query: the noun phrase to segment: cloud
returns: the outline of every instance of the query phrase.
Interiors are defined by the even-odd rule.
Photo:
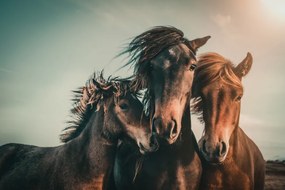
[[[232,20],[232,17],[229,15],[215,14],[217,15],[212,16],[211,18],[214,22],[214,23],[218,25],[219,27],[224,28],[231,24]]]
[[[221,37],[225,40],[231,43],[237,42],[242,39],[240,38],[242,37],[240,33],[236,31],[238,31],[234,22],[232,15],[224,14],[217,13],[216,15],[212,16],[210,16],[210,18],[218,28],[220,31],[218,32],[222,35]]]

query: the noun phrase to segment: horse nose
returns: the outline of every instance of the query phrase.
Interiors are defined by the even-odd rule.
[[[227,150],[227,146],[225,142],[223,141],[222,141],[217,144],[215,149],[211,149],[213,150],[211,152],[207,150],[206,144],[206,140],[203,140],[202,145],[202,149],[201,149],[204,154],[208,156],[212,155],[214,158],[218,158],[223,157],[226,155]]]
[[[159,118],[153,118],[152,125],[152,132],[155,134],[159,135],[161,130],[162,124],[162,120]]]
[[[223,141],[222,141],[218,144],[217,148],[216,153],[218,157],[222,157],[225,156],[227,148],[226,143]]]
[[[169,124],[168,125],[168,129],[170,132],[169,137],[170,135],[170,139],[172,139],[176,138],[178,134],[177,125],[176,121],[175,120],[171,120]]]
[[[174,120],[172,120],[164,124],[163,120],[159,117],[153,119],[152,127],[152,131],[153,133],[168,139],[173,139],[177,137],[178,133],[177,122]]]

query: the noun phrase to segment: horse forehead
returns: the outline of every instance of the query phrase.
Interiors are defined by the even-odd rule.
[[[203,85],[202,83],[202,92],[217,91],[230,91],[236,89],[237,89],[234,85],[230,84],[230,82],[225,81],[221,78],[222,79],[211,80],[205,81]]]
[[[185,57],[189,56],[187,52],[189,51],[188,47],[187,46],[183,44],[181,44],[173,46],[166,50],[161,53],[157,58],[153,60],[153,64],[161,68],[166,69],[170,67],[172,65],[176,63],[178,63],[179,59],[181,56],[185,56]]]
[[[168,50],[169,57],[170,56],[176,57],[179,56],[183,56],[184,54],[184,56],[188,54],[189,50],[189,48],[184,44],[177,44],[179,45],[171,46]]]
[[[176,48],[175,50],[173,46],[172,48],[168,49],[168,52],[170,56],[176,57],[177,55],[177,51]]]

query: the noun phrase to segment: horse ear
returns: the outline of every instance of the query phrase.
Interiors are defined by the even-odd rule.
[[[235,67],[234,72],[240,79],[246,75],[247,75],[251,68],[253,60],[252,56],[248,51],[246,58],[240,63]]]
[[[206,44],[206,42],[212,37],[210,36],[205,36],[207,37],[199,38],[192,40],[189,42],[191,46],[194,50],[196,52],[198,49],[199,48],[205,44]]]

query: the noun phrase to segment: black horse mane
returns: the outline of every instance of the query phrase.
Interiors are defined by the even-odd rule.
[[[170,26],[157,26],[135,37],[128,45],[118,56],[125,54],[128,54],[129,60],[124,66],[134,66],[134,73],[132,77],[132,81],[131,88],[136,91],[147,88],[143,100],[144,105],[148,108],[146,109],[148,114],[150,110],[150,104],[149,104],[151,96],[149,90],[149,80],[150,80],[148,76],[151,69],[151,65],[150,60],[151,60],[162,51],[167,48],[171,46],[176,45],[180,43],[184,43],[186,45],[192,50],[189,40],[183,37],[184,33],[180,30],[174,27]]]
[[[129,60],[125,65],[126,66],[130,65],[134,65],[135,69],[135,74],[139,74],[142,68],[145,68],[144,64],[146,64],[163,50],[168,47],[174,45],[178,44],[182,42],[184,43],[192,49],[189,43],[189,40],[183,37],[184,33],[180,30],[174,27],[170,26],[157,26],[133,38],[133,39],[128,45],[118,56],[125,54],[128,54]]]
[[[74,96],[72,100],[74,105],[71,111],[71,115],[73,119],[67,122],[69,126],[65,128],[60,136],[60,140],[65,143],[75,138],[80,135],[83,130],[86,126],[94,110],[96,109],[98,110],[101,104],[104,99],[112,96],[117,97],[126,95],[127,92],[130,92],[129,83],[131,82],[127,79],[123,79],[116,77],[112,79],[110,75],[106,80],[103,76],[103,71],[98,74],[94,73],[92,77],[87,81],[84,87],[81,87],[74,91],[73,90]]]
[[[128,47],[119,54],[120,55],[127,53],[129,53],[130,60],[128,61],[126,65],[133,64],[131,63],[139,64],[149,61],[165,48],[178,43],[183,39],[183,32],[175,27],[157,26],[137,36],[129,43]]]

